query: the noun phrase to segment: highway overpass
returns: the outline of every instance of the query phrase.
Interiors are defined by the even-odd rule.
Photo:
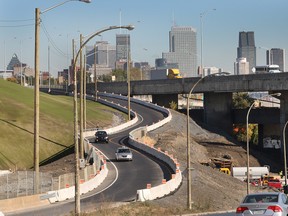
[[[241,114],[240,111],[235,116],[235,111],[232,110],[232,93],[237,92],[262,92],[267,91],[270,93],[280,92],[281,96],[276,98],[280,99],[280,111],[259,110],[258,118],[256,113],[251,115],[252,122],[255,114],[257,119],[262,121],[253,123],[259,123],[260,129],[260,137],[267,137],[272,136],[281,138],[282,130],[288,118],[288,73],[265,74],[233,75],[229,76],[208,76],[202,79],[192,93],[204,93],[203,123],[212,126],[219,128],[229,133],[232,133],[232,126],[235,120],[240,121],[238,115],[245,119],[247,111]],[[130,86],[130,95],[152,95],[152,102],[168,107],[171,101],[178,102],[178,94],[188,94],[192,87],[200,78],[196,77],[192,78],[173,79],[161,80],[153,80],[131,81]],[[121,82],[103,83],[99,82],[97,86],[98,91],[127,95],[128,87],[127,82]],[[94,82],[87,88],[89,92],[94,92]],[[270,119],[276,119],[272,123]],[[263,122],[264,118],[268,121]]]
[[[235,113],[232,108],[232,94],[235,92],[262,92],[267,91],[270,93],[280,92],[282,95],[277,98],[280,99],[280,111],[271,112],[268,114],[263,111],[259,115],[258,119],[263,119],[261,116],[265,116],[265,119],[276,119],[275,123],[271,123],[271,120],[263,122],[253,122],[256,123],[260,123],[260,127],[263,132],[260,136],[261,137],[275,136],[281,138],[282,130],[288,118],[288,73],[266,74],[232,75],[230,76],[208,76],[202,79],[192,93],[204,93],[204,107],[202,119],[204,124],[218,128],[232,134],[232,128],[235,118]],[[130,95],[152,95],[152,102],[168,107],[172,101],[177,102],[179,94],[188,94],[191,89],[200,78],[198,77],[192,78],[171,79],[163,80],[153,80],[131,81],[130,86]],[[128,90],[128,86],[127,82],[108,82],[110,83],[97,82],[97,88],[99,92],[103,92],[127,95]],[[87,85],[87,94],[94,94],[95,90],[95,83],[91,83]],[[246,118],[245,111],[241,116]],[[252,119],[253,112],[251,112],[251,117]],[[245,122],[245,118],[241,120]]]

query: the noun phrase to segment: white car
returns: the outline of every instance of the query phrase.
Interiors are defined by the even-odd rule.
[[[125,146],[121,146],[123,147],[120,147],[116,150],[115,155],[115,157],[117,161],[122,160],[132,161],[133,157],[132,151],[127,147]]]
[[[262,193],[248,194],[243,200],[239,206],[236,211],[236,216],[263,216],[267,215],[272,216],[287,216],[288,202],[287,197],[284,193],[278,192],[264,192]]]

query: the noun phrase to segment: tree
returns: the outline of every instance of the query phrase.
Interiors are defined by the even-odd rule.
[[[127,79],[127,72],[123,70],[119,69],[114,70],[112,72],[112,76],[115,76],[116,80],[114,81],[126,81]]]
[[[233,108],[243,109],[247,109],[251,106],[254,101],[254,99],[249,97],[248,93],[245,93],[242,92],[238,93],[234,93],[233,96]],[[245,142],[247,138],[246,124],[238,124],[233,126],[233,133],[236,137],[238,141]],[[258,125],[256,124],[249,124],[248,127],[248,139],[249,137],[251,143],[256,144],[258,144]]]
[[[233,96],[233,108],[244,109],[250,107],[254,101],[252,97],[251,99],[248,94],[249,93],[241,92],[237,92],[239,93],[234,93]]]
[[[131,67],[131,80],[141,80],[141,73],[142,73],[140,69],[138,68],[133,67],[132,69]]]

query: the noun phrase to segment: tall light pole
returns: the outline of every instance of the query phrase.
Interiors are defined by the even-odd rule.
[[[75,155],[75,214],[78,215],[80,214],[80,193],[79,174],[79,156],[78,135],[78,123],[77,102],[77,76],[76,65],[80,52],[85,45],[93,38],[103,32],[115,29],[124,28],[129,30],[133,30],[135,26],[129,25],[125,26],[111,26],[98,31],[93,34],[83,43],[82,44],[77,53],[73,61],[74,84],[74,95],[73,99],[74,115],[74,135]]]
[[[213,9],[200,13],[201,30],[200,33],[201,31],[201,61],[200,72],[202,77],[204,76],[203,63],[203,19],[206,14],[210,11],[214,11],[217,9]]]
[[[249,132],[248,134],[249,128],[249,115],[251,110],[254,106],[258,106],[259,102],[262,98],[266,96],[267,95],[261,97],[261,98],[254,101],[249,108],[247,112],[246,119],[246,145],[247,151],[246,149],[247,155],[247,171],[246,173],[247,177],[246,181],[247,179],[246,185],[247,183],[247,194],[251,193],[250,192],[250,153],[249,136]],[[279,96],[282,94],[280,93],[272,93],[274,94],[270,94],[270,96]]]
[[[189,92],[187,99],[187,176],[188,174],[187,183],[187,207],[190,209],[192,209],[192,198],[191,196],[192,192],[191,169],[191,154],[190,149],[191,151],[190,138],[190,122],[189,124],[190,116],[189,110],[190,108],[190,98],[193,91],[198,84],[205,78],[209,76],[222,75],[226,75],[229,73],[223,72],[218,72],[220,73],[216,73],[201,77],[192,87]]]
[[[51,83],[50,68],[50,45],[48,45],[48,77],[49,75],[48,80],[48,87],[49,85],[48,93],[52,92],[51,91]]]
[[[97,96],[98,98],[97,91],[98,91],[97,88],[97,65],[96,50],[96,44],[95,42],[94,49],[94,83],[95,97],[95,101],[97,101]]]
[[[286,122],[283,129],[283,146],[284,162],[284,171],[285,185],[287,185],[287,162],[286,147],[286,126],[287,128],[288,121],[286,121]]]
[[[73,1],[79,1],[87,3],[91,3],[91,0],[67,0],[59,4],[53,6],[41,12],[39,8],[35,8],[35,57],[34,61],[35,65],[35,74],[34,95],[34,164],[35,178],[34,187],[35,193],[39,193],[39,59],[40,37],[40,14],[42,14],[53,9],[66,3],[66,2]]]

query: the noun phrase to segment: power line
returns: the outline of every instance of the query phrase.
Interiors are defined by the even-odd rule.
[[[32,26],[35,24],[33,23],[34,24],[30,24],[18,25],[6,25],[4,26],[0,25],[1,28],[8,28],[19,27]]]
[[[35,19],[25,19],[21,20],[0,20],[0,22],[24,22],[33,20]]]
[[[41,23],[42,29],[43,29],[46,36],[48,40],[54,49],[60,54],[65,57],[67,57],[67,54],[66,54],[59,48],[57,46],[50,35],[45,26],[43,22]]]

